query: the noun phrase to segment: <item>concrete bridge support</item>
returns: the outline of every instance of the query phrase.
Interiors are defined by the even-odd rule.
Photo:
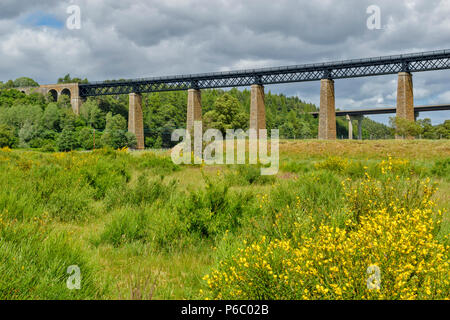
[[[359,116],[356,118],[358,121],[358,140],[362,140],[362,126],[363,116]]]
[[[353,140],[353,125],[352,120],[353,120],[351,116],[350,115],[346,115],[346,118],[348,122],[348,128],[349,140]]]
[[[336,124],[335,101],[334,80],[330,79],[321,79],[320,101],[319,124],[319,139],[324,140],[336,140]]]
[[[265,99],[264,86],[255,84],[251,86],[251,94],[250,117],[250,130],[256,130],[258,138],[259,136],[259,130],[266,129],[266,120],[265,103]]]
[[[79,88],[78,84],[73,84],[69,87],[71,102],[71,106],[74,113],[78,115],[80,114],[80,109],[83,102],[83,101],[79,94]],[[60,94],[64,91],[63,89]]]
[[[129,96],[129,114],[128,127],[128,131],[135,134],[137,141],[137,145],[136,147],[139,151],[145,149],[144,134],[143,116],[142,107],[142,95],[138,93],[130,93]]]
[[[73,112],[78,115],[80,114],[80,110],[83,102],[83,99],[78,96],[71,98],[71,104]]]
[[[202,121],[202,113],[201,94],[201,90],[197,89],[189,89],[188,92],[187,115],[187,129],[190,133],[192,135],[194,131],[194,122],[198,121]]]
[[[411,121],[415,121],[414,104],[413,85],[412,74],[408,72],[400,72],[398,75],[397,105],[397,118],[405,119]],[[397,139],[401,139],[401,137],[396,137]]]

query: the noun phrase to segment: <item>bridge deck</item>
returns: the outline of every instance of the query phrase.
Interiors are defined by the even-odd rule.
[[[397,110],[394,108],[380,108],[378,109],[355,110],[341,111],[336,111],[336,116],[347,116],[345,115],[354,116],[372,115],[379,114],[395,114]],[[450,110],[450,105],[429,105],[425,106],[418,106],[414,107],[414,112],[424,112],[439,111]],[[319,112],[310,112],[311,115],[316,118],[319,116]]]

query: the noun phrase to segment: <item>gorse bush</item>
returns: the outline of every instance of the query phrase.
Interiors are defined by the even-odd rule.
[[[118,246],[138,241],[150,244],[160,249],[170,250],[174,248],[181,248],[198,243],[204,240],[214,242],[216,238],[221,236],[229,231],[233,232],[238,230],[249,217],[255,216],[258,212],[251,194],[247,192],[240,192],[230,191],[229,187],[224,178],[214,183],[204,176],[206,186],[204,190],[195,190],[186,194],[176,189],[174,180],[166,184],[162,178],[151,179],[144,175],[138,178],[133,187],[113,192],[107,198],[111,207],[121,207],[126,206],[128,209],[114,213],[112,222],[108,223],[99,240],[94,240],[95,244],[108,243]]]
[[[313,165],[316,170],[324,170],[336,173],[343,176],[348,176],[354,178],[363,178],[367,173],[376,178],[382,178],[385,172],[382,170],[389,170],[390,173],[403,177],[421,173],[424,169],[413,166],[410,161],[405,159],[394,159],[388,156],[388,160],[376,161],[369,161],[353,160],[345,158],[332,156],[325,160],[317,162]]]
[[[316,163],[315,166],[316,169],[326,169],[332,171],[343,172],[347,170],[350,167],[351,163],[349,160],[337,157],[331,157],[326,160],[321,162]]]
[[[109,190],[114,190],[123,186],[131,179],[130,175],[125,162],[117,162],[104,161],[99,158],[94,161],[90,161],[90,165],[80,168],[80,173],[86,183],[95,190],[95,199],[103,199]]]
[[[180,166],[174,164],[170,158],[153,154],[148,153],[143,155],[139,157],[139,164],[140,168],[145,169],[149,169],[153,171],[158,174],[169,174],[180,170]]]
[[[251,214],[251,210],[247,205],[252,202],[251,197],[244,193],[230,191],[229,187],[223,180],[213,183],[208,178],[204,177],[206,185],[205,189],[192,191],[187,194],[180,192],[172,192],[171,203],[166,203],[164,207],[156,213],[152,213],[151,221],[152,238],[159,247],[164,249],[181,248],[188,246],[197,244],[202,241],[209,241],[214,242],[216,237],[221,235],[230,230],[237,230],[241,224],[242,217],[247,214]]]
[[[445,179],[450,180],[450,158],[448,158],[443,160],[442,160],[435,163],[432,168],[431,171],[432,174],[437,176],[447,178]]]
[[[145,174],[139,176],[136,182],[130,186],[126,185],[117,186],[117,189],[110,189],[110,192],[107,194],[106,199],[109,207],[129,205],[127,206],[137,206],[148,205],[150,206],[159,199],[167,199],[174,190],[176,181],[172,180],[166,184],[163,176],[157,177],[151,177]]]
[[[258,166],[244,165],[240,165],[237,170],[237,174],[245,179],[245,181],[249,184],[264,184],[272,182],[275,180],[273,176],[262,176],[261,173],[261,168]]]
[[[203,278],[207,281],[207,290],[203,293],[204,297],[216,299],[437,299],[448,298],[450,287],[448,276],[450,271],[448,254],[450,247],[436,241],[436,235],[441,224],[442,212],[435,210],[431,197],[435,189],[429,182],[423,182],[412,198],[408,192],[398,192],[396,181],[387,179],[382,183],[384,190],[397,190],[397,194],[387,193],[380,189],[380,185],[369,177],[355,186],[349,186],[344,183],[349,204],[345,225],[339,228],[322,222],[310,235],[292,233],[290,237],[268,238],[264,237],[239,250],[233,257],[220,262],[217,268]],[[388,164],[383,167],[386,175],[390,169]],[[381,275],[367,274],[379,270]],[[295,223],[292,228],[299,228],[299,224]],[[392,202],[398,198],[404,200]],[[356,212],[359,207],[365,209]],[[284,219],[280,214],[277,219]]]
[[[231,191],[226,179],[220,176],[214,182],[209,178],[204,176],[206,185],[205,189],[191,194],[181,201],[176,206],[176,210],[180,219],[185,222],[188,227],[187,231],[206,238],[213,238],[224,233],[228,230],[235,231],[243,225],[247,218],[254,216],[257,213],[252,194],[247,192],[237,191]]]
[[[130,209],[116,211],[113,215],[112,221],[106,225],[105,229],[98,240],[94,240],[94,244],[107,243],[111,244],[116,247],[117,247],[126,243],[131,243],[137,241],[144,241],[148,239],[148,233],[149,221],[148,216],[144,210]]]
[[[290,159],[286,159],[286,160],[280,162],[280,169],[286,172],[301,173],[306,173],[314,169],[311,161],[294,161]]]

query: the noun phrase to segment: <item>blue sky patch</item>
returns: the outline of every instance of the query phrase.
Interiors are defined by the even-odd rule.
[[[64,27],[64,23],[54,16],[53,15],[42,12],[34,12],[27,16],[23,21],[24,24],[29,25],[36,27],[42,27],[44,26],[57,29],[61,29]]]

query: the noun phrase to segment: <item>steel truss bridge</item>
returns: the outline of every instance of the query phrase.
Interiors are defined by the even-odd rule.
[[[313,81],[324,79],[341,79],[396,74],[400,72],[417,72],[450,69],[450,50],[436,51],[362,59],[350,60],[335,62],[309,64],[270,68],[254,69],[235,71],[146,78],[142,79],[96,82],[85,84],[79,84],[80,97],[108,95],[116,95],[134,93],[146,93],[168,91],[178,91],[192,89],[204,89],[249,86],[254,84],[265,85]]]

